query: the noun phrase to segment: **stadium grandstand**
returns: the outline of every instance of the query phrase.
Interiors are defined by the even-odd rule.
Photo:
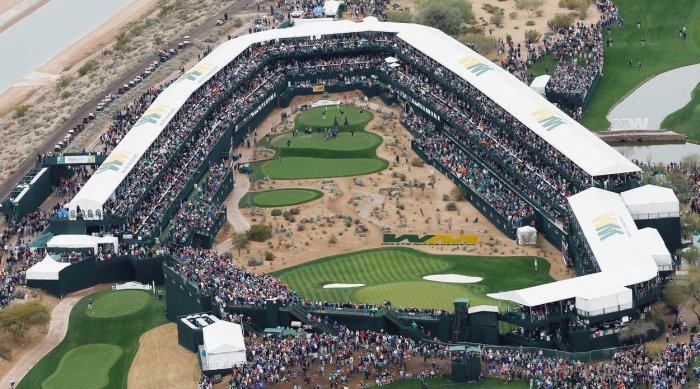
[[[520,290],[495,293],[490,297],[521,305],[502,315],[492,308],[473,311],[520,327],[506,338],[499,341],[499,325],[488,324],[488,330],[464,330],[465,319],[455,319],[469,314],[456,303],[455,313],[427,314],[421,323],[441,340],[469,340],[484,343],[511,342],[582,351],[614,345],[619,324],[644,314],[659,295],[661,285],[671,266],[671,252],[680,246],[679,236],[652,229],[656,226],[671,230],[679,228],[678,201],[672,194],[664,197],[639,195],[641,169],[505,70],[436,29],[416,24],[385,23],[368,17],[363,22],[339,21],[300,23],[293,27],[259,32],[229,40],[212,51],[159,94],[66,207],[67,217],[53,217],[52,227],[54,234],[102,232],[118,236],[123,244],[153,244],[173,218],[183,224],[175,230],[187,231],[190,218],[182,204],[185,196],[201,178],[210,175],[232,180],[220,163],[275,106],[287,107],[294,96],[312,93],[314,85],[324,85],[326,91],[358,90],[404,106],[402,122],[414,136],[413,150],[467,191],[467,198],[506,235],[514,239],[518,227],[533,226],[563,252],[564,261],[574,267],[580,277]],[[212,310],[222,315],[268,317],[261,327],[271,327],[297,320],[308,323],[310,317],[329,316],[351,329],[363,329],[368,311],[378,309],[394,329],[421,339],[405,325],[401,315],[375,307],[361,307],[359,316],[330,314],[326,306],[306,301],[276,278],[252,274],[231,264],[226,258],[209,251],[181,246],[188,239],[181,237],[167,251],[173,259],[164,268],[168,290],[168,317]],[[337,333],[339,327],[319,321],[314,324],[326,332]],[[221,224],[210,220],[208,235]],[[653,212],[661,203],[666,213]],[[640,214],[657,215],[644,218],[632,217]],[[206,201],[222,197],[209,194]]]

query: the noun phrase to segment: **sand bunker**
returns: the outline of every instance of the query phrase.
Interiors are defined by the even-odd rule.
[[[482,281],[482,277],[477,277],[467,276],[455,274],[440,274],[436,275],[430,275],[422,277],[424,280],[440,282],[451,283],[476,283]]]
[[[365,284],[351,284],[337,283],[333,283],[331,284],[327,284],[322,287],[325,289],[344,288],[353,288],[365,286]]]

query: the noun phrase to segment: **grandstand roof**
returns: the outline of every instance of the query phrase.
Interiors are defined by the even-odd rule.
[[[672,189],[653,185],[646,185],[623,192],[621,196],[626,206],[634,219],[653,219],[661,217],[680,217],[680,208],[679,201]]]
[[[337,34],[370,31],[398,33],[399,37],[469,82],[592,176],[632,172],[638,172],[639,168],[529,87],[506,71],[437,29],[415,24],[378,22],[376,18],[370,17],[359,23],[350,21],[332,21],[301,24],[291,28],[269,30],[242,36],[223,43],[206,56],[161,93],[69,204],[69,209],[74,212],[79,205],[82,210],[100,210],[105,203],[192,93],[252,44],[278,39],[298,37],[314,37]]]

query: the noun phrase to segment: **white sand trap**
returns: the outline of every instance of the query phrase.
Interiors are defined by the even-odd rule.
[[[436,275],[429,275],[423,277],[424,280],[440,282],[451,283],[476,283],[482,281],[482,277],[477,277],[469,276],[454,274],[440,274]]]
[[[325,289],[345,288],[353,288],[365,286],[367,284],[353,284],[337,283],[333,283],[331,284],[327,284],[322,287]]]

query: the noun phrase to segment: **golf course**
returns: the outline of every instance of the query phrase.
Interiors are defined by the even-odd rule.
[[[108,289],[91,294],[81,299],[73,308],[70,315],[69,327],[65,338],[59,345],[36,364],[19,384],[18,388],[66,389],[79,388],[83,389],[126,388],[129,369],[138,349],[140,335],[151,329],[168,322],[164,315],[165,300],[159,300],[151,292],[136,290],[113,291]]]
[[[323,258],[273,273],[307,299],[318,301],[346,301],[381,304],[385,300],[389,300],[396,306],[453,309],[453,301],[458,298],[470,298],[472,306],[483,304],[496,304],[496,301],[486,296],[487,293],[528,287],[552,281],[549,275],[549,263],[543,259],[538,259],[538,271],[534,269],[533,262],[536,257],[522,256],[507,257],[451,255],[431,255],[413,249],[400,247],[391,247],[360,251]],[[452,283],[423,280],[423,276],[451,274],[482,278],[481,281],[470,283]],[[323,288],[335,283],[364,286]]]
[[[266,178],[280,180],[328,178],[363,175],[380,171],[388,167],[388,162],[376,156],[376,149],[383,141],[379,135],[365,131],[364,127],[374,117],[371,112],[357,107],[344,105],[311,108],[296,116],[294,126],[296,132],[288,131],[261,142],[262,146],[275,150],[275,156],[268,160],[251,163],[254,171],[253,178],[258,179]],[[336,127],[338,131],[334,137],[328,137],[325,131]]]
[[[616,24],[612,26],[610,34],[605,29],[603,39],[613,38],[613,46],[604,48],[604,63],[602,80],[596,89],[584,116],[584,125],[592,131],[605,131],[611,125],[605,117],[613,106],[646,80],[669,70],[700,62],[700,2],[693,0],[664,1],[650,0],[616,0],[615,2],[625,22],[623,28]],[[679,113],[684,119],[693,118],[692,126],[688,121],[673,119],[677,115],[671,114],[671,118],[664,122],[665,128],[687,134],[694,140],[700,140],[700,115],[697,114],[698,100],[696,96],[691,107],[684,107],[683,112],[695,112],[695,116]],[[680,39],[678,32],[683,27],[687,27],[688,35],[686,40]],[[645,45],[641,44],[641,38],[645,38]],[[641,69],[636,68],[638,63],[642,63]],[[636,21],[640,21],[640,29],[636,25]],[[630,68],[629,59],[635,65]]]

